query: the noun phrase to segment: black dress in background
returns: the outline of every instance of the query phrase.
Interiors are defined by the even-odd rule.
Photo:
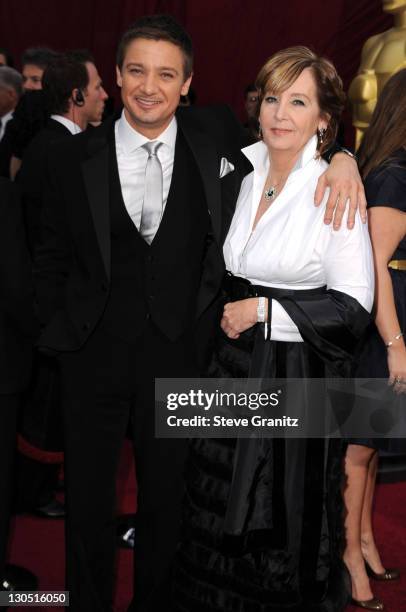
[[[369,174],[365,182],[366,195],[369,208],[380,206],[394,208],[406,213],[406,149],[399,150],[391,161],[378,167]],[[387,349],[375,325],[372,323],[362,346],[356,376],[362,378],[388,378]],[[389,268],[389,272],[392,280],[396,310],[401,330],[406,332],[406,271]],[[351,440],[351,442],[390,452],[396,454],[406,454],[406,439],[400,438],[382,438],[380,439],[361,439]],[[391,260],[406,260],[406,235],[401,241],[392,256]]]

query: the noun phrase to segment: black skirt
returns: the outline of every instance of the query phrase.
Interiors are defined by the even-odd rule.
[[[182,612],[265,612],[288,610],[296,612],[338,612],[344,610],[349,598],[348,578],[341,559],[343,507],[341,495],[342,463],[346,445],[339,439],[267,439],[241,440],[192,440],[187,471],[187,490],[183,521],[183,534],[175,569],[175,608]],[[349,354],[348,333],[355,328],[341,321],[347,332],[337,333],[342,312],[357,308],[352,299],[322,290],[308,292],[277,290],[255,288],[256,294],[289,301],[300,315],[290,313],[303,336],[307,337],[311,326],[314,330],[312,343],[276,342],[265,338],[262,324],[240,335],[237,341],[230,340],[223,333],[219,335],[209,374],[215,377],[321,377],[344,368],[344,354]],[[363,330],[369,318],[360,310],[356,327]],[[315,310],[319,310],[320,320],[314,327]],[[319,331],[328,330],[325,342]],[[328,311],[332,320],[326,325]]]

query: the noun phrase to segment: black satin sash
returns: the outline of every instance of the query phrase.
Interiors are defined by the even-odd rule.
[[[303,339],[316,353],[335,375],[346,377],[350,376],[352,370],[355,349],[359,341],[372,321],[372,317],[355,298],[345,293],[332,289],[327,289],[325,286],[308,290],[284,289],[251,284],[247,279],[234,276],[227,271],[224,279],[223,286],[224,298],[229,301],[234,301],[251,297],[268,297],[268,340],[272,324],[272,299],[277,300],[283,307],[297,326]],[[255,372],[250,372],[250,377],[256,377]],[[252,330],[247,330],[248,334],[252,336]]]

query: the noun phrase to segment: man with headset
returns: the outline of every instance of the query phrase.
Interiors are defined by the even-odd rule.
[[[108,96],[104,89],[92,56],[86,50],[78,50],[59,55],[45,70],[43,78],[43,90],[50,115],[47,125],[36,136],[25,151],[21,168],[17,178],[22,188],[24,213],[28,232],[29,245],[31,252],[38,241],[39,235],[40,212],[42,204],[42,186],[47,158],[51,145],[61,138],[79,133],[85,130],[90,122],[100,122],[103,114],[105,102]]]
[[[25,222],[29,249],[32,255],[39,241],[41,211],[43,203],[43,186],[46,161],[54,144],[61,139],[66,139],[85,130],[90,122],[100,122],[107,97],[92,56],[86,51],[79,50],[58,55],[44,71],[43,82],[43,94],[51,116],[46,125],[33,139],[24,153],[21,168],[16,178],[22,190],[23,213]],[[64,515],[64,507],[54,498],[61,458],[61,453],[58,379],[55,364],[41,355],[36,357],[33,376],[24,407],[24,417],[22,421],[20,444],[24,454],[20,454],[17,505],[20,510],[33,511],[46,518],[57,518]]]

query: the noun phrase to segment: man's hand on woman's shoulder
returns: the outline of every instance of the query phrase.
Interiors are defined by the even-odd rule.
[[[323,199],[326,188],[330,188],[330,192],[326,207],[324,220],[326,224],[330,224],[333,220],[333,226],[337,231],[340,227],[347,204],[349,207],[347,225],[350,230],[354,227],[356,212],[358,208],[363,222],[366,222],[367,216],[366,210],[367,206],[363,184],[358,169],[355,159],[343,152],[334,155],[328,168],[319,178],[315,194],[315,206],[320,205]]]

